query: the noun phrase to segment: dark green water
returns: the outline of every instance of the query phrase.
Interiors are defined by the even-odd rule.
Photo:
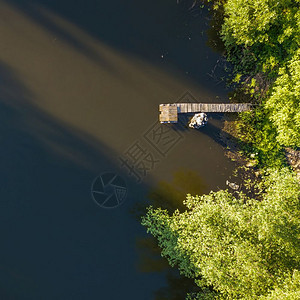
[[[179,101],[221,101],[227,98],[224,85],[217,83],[210,75],[220,57],[206,46],[207,14],[188,9],[188,5],[177,5],[175,1],[99,1],[0,1],[0,99],[1,179],[0,220],[1,224],[0,299],[181,299],[189,287],[186,281],[173,274],[159,254],[152,239],[146,235],[136,216],[145,202],[170,208],[181,207],[185,193],[200,194],[225,187],[225,182],[234,166],[224,155],[219,140],[220,116],[210,116],[209,125],[200,131],[186,130],[182,126],[170,127],[168,143],[161,135],[163,144],[153,146],[153,128],[159,133],[158,104]],[[99,207],[91,197],[91,184],[96,176],[105,172],[116,172],[126,181],[128,192],[125,202],[119,207],[109,210]],[[156,161],[146,174],[142,173],[141,182],[137,183],[126,167],[121,167],[120,159],[137,143]]]

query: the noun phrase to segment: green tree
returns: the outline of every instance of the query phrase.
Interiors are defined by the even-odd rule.
[[[251,71],[255,73],[260,71],[267,72],[275,71],[293,56],[295,51],[299,48],[300,42],[300,0],[228,0],[224,5],[225,16],[221,34],[229,57],[239,67],[242,72],[246,73]]]
[[[245,130],[242,140],[246,140],[254,148],[249,151],[256,151],[260,153],[261,163],[270,166],[283,164],[282,148],[286,146],[295,147],[300,147],[300,50],[300,0],[228,0],[223,4],[224,14],[224,20],[221,32],[221,36],[224,42],[227,53],[227,58],[234,64],[234,81],[242,83],[244,90],[260,103],[254,113],[253,119],[249,118],[250,114],[243,114],[240,119],[240,124]]]
[[[288,287],[287,282],[300,267],[300,185],[294,175],[286,168],[279,171],[274,170],[264,180],[264,188],[263,201],[249,199],[241,193],[236,198],[227,191],[212,192],[201,197],[188,195],[185,204],[189,210],[182,213],[176,211],[170,216],[166,210],[149,208],[147,215],[142,220],[142,224],[147,227],[147,231],[157,238],[163,254],[172,266],[177,266],[182,274],[195,279],[196,284],[202,287],[213,286],[214,294],[207,288],[204,295],[198,295],[198,299],[214,297],[216,291],[221,298],[238,299],[256,299],[261,296],[268,297],[272,292],[277,293],[285,291]]]
[[[300,299],[300,272],[296,269],[292,275],[292,276],[288,277],[284,283],[281,287],[277,287],[268,295],[264,297],[261,297],[262,300],[275,300],[273,299],[280,300],[296,300]]]
[[[277,139],[280,144],[284,146],[289,146],[300,147],[300,50],[298,50],[294,56],[289,62],[287,66],[283,67],[279,70],[279,75],[275,82],[269,97],[267,98],[266,107],[270,112],[270,118],[277,129],[278,134]]]

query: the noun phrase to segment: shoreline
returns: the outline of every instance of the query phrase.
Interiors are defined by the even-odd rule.
[[[253,159],[248,158],[242,153],[242,149],[239,145],[238,139],[236,131],[236,126],[238,122],[236,115],[230,115],[225,113],[222,119],[223,125],[221,129],[220,136],[220,140],[225,144],[224,151],[224,155],[233,161],[237,164],[237,169],[243,169],[245,173],[249,173],[248,176],[252,173],[251,178],[254,173],[254,178],[259,179],[261,174],[260,170],[257,166],[257,162],[255,159],[255,153]],[[285,151],[285,156],[287,164],[296,174],[300,183],[300,150],[295,150],[286,146]]]

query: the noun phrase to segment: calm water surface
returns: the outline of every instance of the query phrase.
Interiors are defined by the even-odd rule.
[[[174,138],[165,141],[159,153],[145,138],[151,136],[154,127],[157,133],[158,104],[182,100],[210,102],[226,100],[225,87],[210,76],[220,57],[206,46],[207,14],[194,10],[188,10],[188,5],[176,4],[175,0],[134,1],[70,0],[17,1],[1,0],[0,5],[0,99],[1,179],[0,220],[1,224],[0,299],[181,299],[188,288],[186,281],[170,271],[165,261],[159,258],[159,252],[154,242],[139,223],[138,216],[148,202],[172,209],[181,206],[186,193],[199,194],[225,187],[225,182],[234,167],[223,155],[223,150],[217,138],[221,122],[219,116],[210,116],[209,125],[199,131],[187,130],[182,126],[165,127]],[[90,189],[94,178],[102,172],[117,172],[127,181],[128,193],[125,203],[116,209],[102,209],[91,199]],[[138,184],[126,167],[121,167],[119,158],[126,156],[127,150],[138,144],[156,159],[152,169]]]

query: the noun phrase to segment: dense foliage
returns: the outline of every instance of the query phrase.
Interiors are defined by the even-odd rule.
[[[257,158],[260,166],[266,166],[279,167],[283,166],[285,162],[285,158],[283,150],[281,146],[277,140],[277,130],[273,123],[269,120],[268,113],[263,106],[258,106],[251,111],[240,114],[239,118],[239,122],[237,124],[237,137],[240,139],[242,148],[246,154],[257,153]]]
[[[300,293],[299,282],[295,279],[299,279],[300,257],[300,187],[294,175],[287,168],[280,171],[273,170],[265,180],[263,201],[248,199],[242,194],[236,197],[226,191],[221,191],[198,197],[188,196],[185,202],[188,210],[182,213],[176,212],[170,216],[166,210],[149,208],[147,216],[143,218],[142,224],[146,226],[149,232],[157,238],[162,251],[162,255],[168,258],[170,264],[178,267],[182,274],[189,277],[195,278],[195,282],[202,287],[212,286],[221,298],[240,299],[254,299],[261,296],[269,297],[268,294],[293,293]],[[205,290],[206,297],[213,292]]]
[[[295,147],[300,147],[300,99],[299,95],[300,89],[299,79],[300,75],[300,0],[228,0],[224,5],[224,22],[222,27],[221,36],[224,42],[227,53],[227,59],[234,64],[235,81],[241,83],[245,90],[250,93],[255,103],[259,99],[260,107],[253,112],[258,114],[254,116],[255,120],[259,119],[259,123],[264,125],[256,129],[262,131],[262,135],[269,135],[266,139],[254,138],[251,143],[258,150],[269,149],[271,144],[275,144],[272,148],[288,146]],[[255,122],[243,115],[244,130],[249,131],[256,126]],[[273,152],[270,148],[265,156],[274,156],[279,151]],[[265,162],[270,166],[270,160]],[[264,148],[267,141],[268,147]]]
[[[225,16],[222,32],[222,38],[228,53],[228,58],[232,60],[240,66],[240,70],[245,73],[251,71],[255,73],[260,71],[267,72],[275,71],[286,62],[291,59],[299,47],[300,37],[300,0],[228,0],[224,6]]]
[[[266,102],[266,107],[271,113],[270,118],[277,129],[278,135],[277,140],[281,145],[288,146],[293,146],[295,147],[300,146],[300,50],[298,50],[294,56],[285,67],[283,67],[279,70],[279,74],[275,82],[269,97]],[[300,21],[300,15],[299,17],[299,23]]]
[[[300,184],[294,173],[286,165],[284,147],[292,147],[296,150],[300,145],[300,0],[209,0],[223,17],[223,23],[220,34],[225,46],[227,59],[233,64],[233,82],[238,85],[232,100],[251,101],[256,105],[252,111],[239,114],[234,136],[240,141],[245,154],[254,154],[259,166],[270,173],[261,172],[265,175],[259,185],[254,186],[259,193],[251,199],[239,191],[234,195],[226,191],[211,192],[209,195],[195,196],[188,195],[185,203],[187,210],[181,213],[177,210],[172,216],[166,210],[150,207],[146,216],[142,218],[142,223],[152,235],[156,237],[162,252],[172,266],[177,266],[181,273],[188,277],[193,278],[198,286],[202,288],[202,293],[188,295],[188,299],[258,299],[262,300],[281,299],[300,300]],[[239,99],[241,93],[244,99]]]

